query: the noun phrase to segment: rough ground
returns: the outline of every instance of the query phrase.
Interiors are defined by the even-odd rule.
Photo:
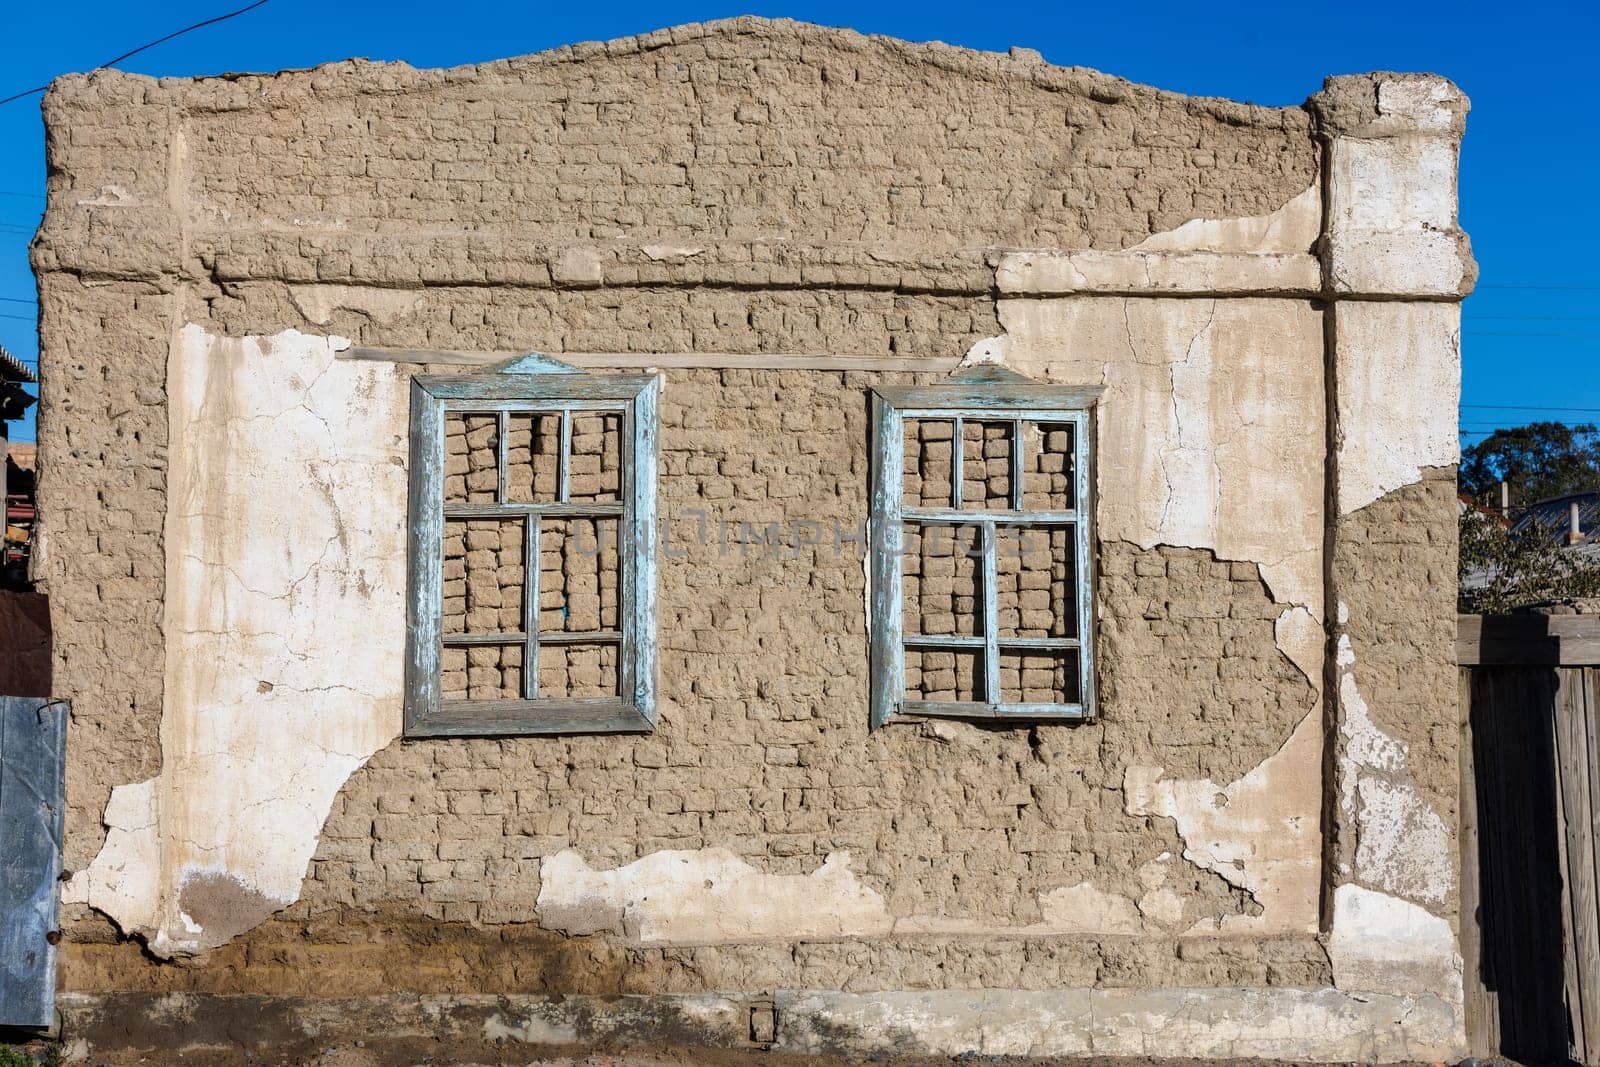
[[[212,1047],[181,1050],[151,1049],[84,1055],[67,1046],[64,1061],[108,1067],[171,1063],[248,1067],[419,1067],[423,1065],[547,1067],[735,1067],[748,1064],[764,1067],[843,1067],[862,1063],[893,1067],[980,1067],[1094,1064],[1099,1067],[1244,1067],[1275,1062],[1262,1060],[1176,1060],[1137,1058],[1110,1058],[1041,1060],[994,1056],[928,1057],[873,1057],[809,1056],[750,1050],[687,1048],[615,1051],[481,1043],[444,1043],[412,1039],[386,1040],[380,1038],[356,1044],[318,1047],[311,1042],[266,1054]]]

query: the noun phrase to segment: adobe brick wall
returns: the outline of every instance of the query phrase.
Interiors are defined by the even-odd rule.
[[[80,871],[102,850],[109,790],[161,771],[167,361],[186,325],[227,337],[338,336],[364,346],[423,349],[953,356],[1006,331],[996,307],[996,257],[1012,248],[1121,250],[1191,220],[1271,215],[1314,185],[1324,161],[1308,112],[1184,98],[1075,68],[743,18],[446,72],[356,62],[285,75],[154,81],[108,72],[61,80],[46,99],[52,200],[35,256],[43,311],[40,504],[47,541],[36,565],[56,613],[58,688],[74,700],[66,865]],[[1131,813],[1130,774],[1229,788],[1320,725],[1327,687],[1285,649],[1285,599],[1265,584],[1261,565],[1201,546],[1105,539],[1097,547],[1101,718],[1083,726],[997,730],[944,722],[867,731],[867,598],[859,544],[833,544],[867,517],[866,390],[938,374],[669,369],[662,390],[660,497],[671,549],[659,560],[660,726],[652,736],[390,742],[342,785],[294,904],[185,966],[156,963],[83,903],[66,908],[63,985],[70,990],[253,992],[673,993],[771,989],[1328,988],[1335,973],[1312,916],[1263,915],[1263,904],[1169,816]],[[544,863],[570,848],[595,868],[721,847],[762,873],[807,875],[838,851],[899,926],[882,937],[660,947],[539,924]],[[1453,676],[1439,576],[1454,574],[1446,469],[1342,520],[1329,546],[1367,685],[1402,694],[1376,712],[1381,728],[1409,742],[1415,778],[1444,822],[1454,826]],[[760,530],[818,523],[823,543],[797,552],[720,542],[721,519]],[[1307,321],[1301,298],[1241,301],[1227,329]],[[507,545],[501,582],[463,582],[460,612],[500,611],[521,564]],[[1118,316],[1140,378],[1167,379],[1194,351],[1136,347],[1126,308]],[[1101,924],[1085,931],[1048,926],[1047,894],[1085,884],[1101,895],[1066,910]],[[1171,329],[1172,299],[1139,325],[1143,339]],[[476,661],[456,682],[515,684]],[[1093,352],[1044,354],[1041,366],[1088,366]],[[1304,422],[1322,447],[1321,394]],[[1296,367],[1295,383],[1322,381],[1321,362]],[[1323,514],[1319,483],[1305,512]]]
[[[305,980],[264,964],[288,938],[320,974],[333,969],[362,989],[398,979],[402,987],[443,991],[687,991],[808,985],[849,959],[859,988],[1125,983],[1323,984],[1327,957],[1308,934],[1215,946],[1179,935],[1192,924],[1261,910],[1219,876],[1174,859],[1168,880],[1183,896],[1181,917],[1129,957],[1126,944],[1066,936],[1035,943],[918,938],[813,946],[796,960],[784,945],[629,951],[592,943],[560,950],[563,970],[534,965],[558,950],[534,928],[542,858],[575,846],[596,864],[622,864],[662,849],[728,848],[771,872],[810,872],[832,851],[848,849],[863,880],[886,897],[895,916],[939,915],[1004,926],[1038,922],[1038,893],[1091,878],[1104,889],[1138,898],[1141,870],[1184,850],[1170,821],[1126,814],[1121,784],[1127,766],[1140,763],[1227,782],[1275,752],[1316,701],[1309,683],[1273,644],[1274,607],[1254,569],[1191,550],[1103,545],[1099,609],[1105,628],[1101,721],[1087,726],[993,731],[958,725],[866,731],[864,578],[859,544],[834,545],[834,528],[853,536],[866,516],[865,389],[895,377],[801,372],[699,371],[669,374],[663,395],[661,490],[672,552],[663,552],[660,583],[661,725],[653,736],[393,743],[348,781],[335,805],[296,907],[202,964],[139,976],[126,953],[101,948],[70,956],[74,989],[138,987],[310,993]],[[490,968],[430,966],[399,980],[390,964],[336,945],[405,940],[427,919],[456,952]],[[739,544],[739,522],[791,532],[801,520],[820,523],[822,544],[802,551]],[[701,545],[697,517],[684,509],[708,509],[709,535]],[[1227,721],[1229,744],[1216,744],[1216,721]]]

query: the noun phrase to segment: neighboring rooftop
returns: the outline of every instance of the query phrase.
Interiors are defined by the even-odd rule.
[[[1551,537],[1560,545],[1567,545],[1572,503],[1577,503],[1581,540],[1576,543],[1584,545],[1598,544],[1595,533],[1600,532],[1600,489],[1544,499],[1528,506],[1519,513],[1512,525],[1513,532],[1520,532],[1536,524],[1546,529]]]
[[[34,383],[38,381],[37,375],[25,364],[10,353],[4,346],[0,346],[0,380],[11,382]]]

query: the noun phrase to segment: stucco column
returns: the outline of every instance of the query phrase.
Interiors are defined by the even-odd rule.
[[[1320,246],[1328,311],[1330,461],[1327,578],[1331,646],[1329,684],[1332,744],[1329,751],[1327,940],[1337,987],[1353,992],[1440,991],[1459,1003],[1457,805],[1458,770],[1455,659],[1455,477],[1460,366],[1459,304],[1477,273],[1457,217],[1457,157],[1468,101],[1454,85],[1438,76],[1377,74],[1332,78],[1311,102],[1325,147],[1325,214]]]

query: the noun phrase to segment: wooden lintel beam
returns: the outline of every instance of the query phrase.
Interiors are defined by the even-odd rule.
[[[876,357],[817,354],[724,353],[637,353],[571,352],[551,353],[552,357],[579,369],[727,369],[950,373],[960,364],[959,357],[884,356]],[[483,367],[525,354],[521,351],[481,351],[357,347],[341,350],[338,358],[352,360]]]

